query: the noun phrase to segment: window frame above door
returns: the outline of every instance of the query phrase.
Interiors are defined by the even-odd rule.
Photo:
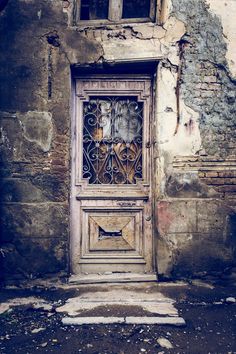
[[[109,0],[108,19],[84,20],[80,20],[81,10],[81,0],[74,0],[73,23],[73,25],[77,26],[82,25],[88,25],[93,26],[105,24],[103,25],[114,25],[119,24],[134,23],[157,22],[160,17],[161,9],[161,0],[150,0],[150,13],[149,17],[141,18],[122,18],[123,0]]]

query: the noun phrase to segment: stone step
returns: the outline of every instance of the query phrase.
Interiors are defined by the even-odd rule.
[[[66,313],[70,316],[78,316],[82,314],[86,311],[94,311],[99,308],[104,314],[107,308],[112,314],[116,307],[123,307],[124,316],[132,316],[132,309],[135,308],[139,316],[144,311],[154,314],[159,315],[178,316],[178,312],[174,305],[174,300],[165,296],[161,292],[149,293],[142,290],[140,291],[128,290],[121,287],[118,289],[114,289],[106,288],[104,292],[97,288],[96,290],[83,293],[76,297],[67,299],[64,305],[57,308],[56,311],[62,313]]]
[[[64,317],[62,320],[63,325],[74,325],[72,326],[81,325],[90,325],[121,324],[129,324],[150,325],[171,325],[180,327],[181,326],[185,326],[186,324],[184,319],[180,317],[158,317],[138,316],[129,316],[125,317]]]
[[[118,283],[139,282],[155,282],[157,281],[157,277],[156,273],[145,273],[147,274],[141,273],[112,273],[107,272],[106,274],[88,274],[72,275],[68,280],[70,284],[88,284],[109,283]]]
[[[101,324],[137,324],[170,325],[182,326],[185,325],[184,319],[180,317],[177,309],[174,305],[175,301],[161,293],[156,286],[147,286],[147,284],[141,284],[128,286],[121,284],[105,284],[104,286],[96,285],[89,287],[87,291],[82,285],[81,288],[81,293],[75,297],[67,299],[65,303],[61,306],[56,308],[56,312],[65,313],[65,317],[61,321],[65,325]]]
[[[125,302],[127,301],[117,302],[113,301],[107,302],[99,302],[93,301],[91,302],[86,302],[68,303],[56,309],[56,311],[61,313],[66,312],[71,316],[76,316],[82,314],[86,311],[94,310],[98,308],[103,309],[103,312],[109,310],[111,314],[115,307],[122,307],[123,311],[128,315],[135,306],[137,312],[144,311],[151,313],[165,316],[178,316],[178,310],[174,307],[172,303],[166,302]]]

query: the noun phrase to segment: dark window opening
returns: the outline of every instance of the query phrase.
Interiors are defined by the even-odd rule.
[[[137,1],[131,0],[123,0],[123,7],[122,18],[146,18],[150,16],[150,0],[135,0]]]
[[[77,21],[102,21],[106,23],[119,23],[129,19],[131,22],[138,21],[136,22],[154,21],[156,12],[157,0],[76,0],[78,8],[75,12],[75,25]]]
[[[108,17],[109,0],[81,0],[81,4],[80,19],[83,20],[92,20],[107,19]]]

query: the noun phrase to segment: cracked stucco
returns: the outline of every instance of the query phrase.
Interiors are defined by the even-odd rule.
[[[209,12],[205,2],[201,0],[193,1],[179,0],[181,1],[173,1],[173,10],[177,17],[185,23],[187,23],[187,32],[184,38],[188,43],[185,49],[183,58],[185,65],[182,75],[181,94],[186,104],[201,115],[199,120],[202,143],[206,153],[210,155],[217,155],[226,156],[230,153],[234,154],[235,150],[234,145],[235,136],[231,128],[235,125],[236,99],[236,92],[235,87],[236,83],[232,78],[229,73],[226,59],[227,47],[223,33],[222,26],[219,18]]]
[[[236,0],[206,0],[206,2],[209,6],[211,12],[220,18],[223,29],[224,40],[225,40],[227,44],[227,48],[226,57],[232,76],[236,79],[236,45],[235,47],[236,39],[236,35],[235,16],[229,16],[229,14],[236,14]]]
[[[126,62],[134,60],[136,61],[141,60],[155,60],[170,56],[175,64],[178,60],[178,50],[175,43],[185,34],[185,25],[173,16],[168,18],[163,27],[150,23],[145,25],[141,24],[118,26],[114,28],[105,25],[102,29],[95,29],[91,28],[81,29],[80,33],[86,38],[93,41],[97,41],[101,46],[103,50],[103,61],[111,61]]]
[[[23,134],[24,138],[31,142],[35,143],[41,148],[43,152],[47,152],[50,150],[52,138],[53,130],[52,121],[52,117],[50,113],[46,112],[37,112],[29,111],[28,113],[22,114],[17,115],[23,130]]]

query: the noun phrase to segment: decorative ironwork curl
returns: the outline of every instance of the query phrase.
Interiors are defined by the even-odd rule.
[[[108,96],[106,97],[91,97],[89,101],[84,103],[83,110],[83,178],[87,178],[90,184],[136,184],[138,179],[142,178],[142,143],[143,111],[143,103],[137,101],[137,97],[122,97]]]

